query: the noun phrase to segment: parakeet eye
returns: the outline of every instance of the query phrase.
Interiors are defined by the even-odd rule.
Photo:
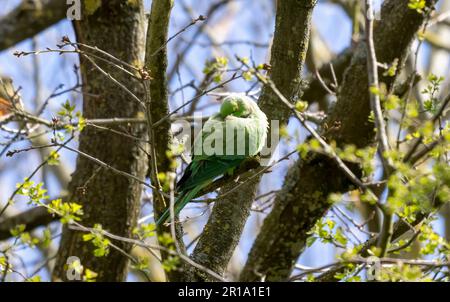
[[[239,109],[239,104],[233,99],[225,99],[221,106],[220,111],[220,115],[224,118],[229,115],[234,115]]]

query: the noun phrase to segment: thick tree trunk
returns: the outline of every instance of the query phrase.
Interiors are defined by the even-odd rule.
[[[132,237],[132,231],[135,226],[139,211],[142,186],[137,182],[123,176],[115,174],[108,170],[83,157],[78,157],[76,170],[73,175],[70,185],[71,200],[83,204],[84,213],[81,224],[90,227],[99,222],[104,229],[119,236]],[[78,41],[97,47],[135,66],[143,66],[143,58],[145,47],[143,1],[110,0],[103,1],[100,7],[91,15],[84,15],[82,20],[75,24]],[[145,150],[146,146],[141,142],[106,131],[88,127],[80,135],[79,150],[92,156],[118,169],[133,175],[140,179],[144,179],[148,166],[148,162]],[[85,94],[83,105],[83,115],[88,118],[135,117],[143,108],[124,91],[82,58],[81,63],[81,71]],[[96,281],[124,281],[127,274],[128,259],[112,247],[108,256],[99,258],[94,256],[92,252],[93,248],[91,242],[83,242],[81,233],[70,230],[66,227],[63,232],[53,279],[66,280],[66,270],[65,265],[68,257],[74,256],[79,257],[82,265],[99,274]],[[104,64],[98,64],[104,68],[116,79],[137,95],[142,95],[142,85],[123,73]],[[146,137],[146,127],[131,125],[126,127],[127,132],[138,137]],[[131,251],[130,246],[119,242],[113,243],[127,252]]]

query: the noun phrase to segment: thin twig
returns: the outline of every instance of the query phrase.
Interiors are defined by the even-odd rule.
[[[163,49],[164,49],[167,44],[176,37],[198,22],[201,21],[205,21],[206,19],[206,17],[202,15],[201,15],[194,19],[187,25],[179,31],[172,36],[162,45],[155,51],[150,55],[153,56],[154,56]]]
[[[378,147],[378,151],[383,167],[384,177],[388,178],[393,170],[393,164],[389,159],[387,153],[390,149],[381,104],[379,93],[378,66],[373,36],[373,31],[374,13],[372,5],[372,0],[365,0],[365,24],[366,40],[367,62],[368,81],[370,89],[375,89],[375,92],[370,91],[370,105],[374,118]],[[393,234],[393,215],[392,210],[388,207],[383,207],[384,218],[381,232],[379,238],[378,245],[381,249],[381,256],[384,257]]]

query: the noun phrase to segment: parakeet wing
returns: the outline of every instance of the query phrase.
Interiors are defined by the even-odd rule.
[[[184,174],[182,178],[178,181],[177,186],[177,191],[184,191],[189,190],[200,184],[207,182],[211,182],[218,177],[222,175],[231,169],[238,167],[241,162],[246,158],[242,156],[237,156],[234,158],[223,158],[214,156],[212,157],[200,160],[195,160],[190,163],[186,169]]]

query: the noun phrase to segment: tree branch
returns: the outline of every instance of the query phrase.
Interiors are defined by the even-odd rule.
[[[25,231],[30,231],[38,227],[47,225],[48,224],[59,219],[59,217],[54,215],[50,214],[46,208],[42,207],[36,207],[11,217],[8,217],[0,221],[0,241],[8,239],[12,236],[10,230],[18,225],[23,224],[26,226]]]
[[[35,35],[61,20],[65,17],[68,6],[65,1],[59,0],[28,1],[24,0],[12,11],[4,17],[0,19],[0,51],[8,48],[22,41]]]
[[[382,163],[383,169],[384,179],[388,179],[393,169],[392,164],[386,155],[389,150],[388,136],[386,130],[386,126],[382,110],[379,92],[379,86],[378,63],[375,48],[373,35],[374,15],[372,0],[365,0],[365,21],[367,67],[369,91],[370,107],[374,117],[374,121],[378,146],[378,153]],[[381,249],[381,257],[385,256],[389,244],[392,237],[393,229],[393,212],[387,207],[383,208],[384,217],[380,239],[378,245]],[[375,89],[377,91],[371,91],[371,89]]]
[[[167,151],[171,149],[171,124],[170,119],[164,119],[169,113],[167,78],[167,44],[169,40],[168,35],[169,24],[171,11],[173,4],[173,0],[154,0],[152,3],[151,11],[147,34],[145,66],[152,78],[148,87],[149,99],[146,100],[146,105],[149,136],[151,141],[150,164],[150,177],[153,185],[159,186],[158,173],[167,173],[174,172],[174,166],[171,158],[167,157]],[[158,218],[169,204],[169,199],[165,200],[161,194],[157,191],[153,190],[153,194],[155,219]],[[183,231],[180,223],[175,223],[175,234],[180,253],[185,253],[185,249],[183,241]],[[176,270],[168,273],[168,279],[172,281],[179,281],[182,277],[182,272]],[[158,234],[171,233],[171,226],[160,225],[157,229]],[[168,253],[162,253],[163,259],[167,257]],[[157,121],[163,121],[157,125],[153,124]]]
[[[329,65],[332,65],[334,69],[338,83],[342,81],[344,73],[346,69],[350,64],[354,49],[350,48],[347,48],[339,54],[327,64],[325,64],[317,70],[317,71],[321,76],[325,84],[333,83],[333,78],[332,71]],[[321,83],[318,78],[314,74],[312,70],[313,74],[306,78],[306,82],[308,82],[308,87],[305,89],[301,98],[311,104],[317,101],[321,109],[326,111],[328,109],[328,105],[325,100],[325,97],[329,94],[323,87]]]

